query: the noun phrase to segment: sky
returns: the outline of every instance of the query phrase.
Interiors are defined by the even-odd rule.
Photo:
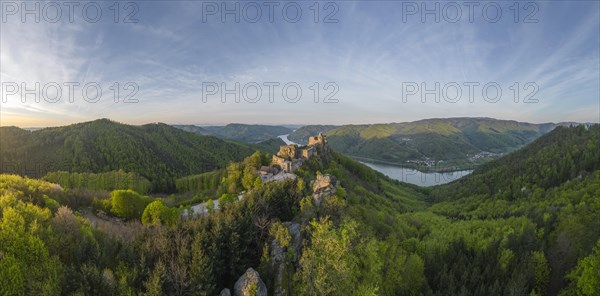
[[[350,1],[233,1],[223,2],[201,1],[72,1],[72,7],[57,1],[21,2],[2,0],[0,10],[0,74],[1,86],[0,125],[28,127],[56,126],[103,118],[131,124],[162,122],[173,124],[221,124],[234,123],[271,124],[347,124],[401,122],[438,117],[489,117],[539,123],[569,121],[600,122],[600,10],[598,1],[541,1],[524,2],[502,1],[470,2]]]

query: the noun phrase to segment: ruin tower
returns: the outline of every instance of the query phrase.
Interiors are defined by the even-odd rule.
[[[319,133],[318,135],[313,137],[309,137],[309,146],[316,145],[318,145],[325,146],[326,142],[326,137],[323,133]]]
[[[303,161],[309,159],[314,156],[316,156],[320,153],[327,150],[326,138],[324,134],[320,133],[318,135],[309,137],[309,144],[305,146],[299,146],[296,144],[282,145],[277,153],[272,158],[271,164],[279,166],[285,173],[293,173],[302,165]]]

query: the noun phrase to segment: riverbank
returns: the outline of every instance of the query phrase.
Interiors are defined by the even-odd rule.
[[[416,165],[412,163],[398,163],[385,161],[377,159],[369,158],[360,156],[345,154],[345,155],[354,159],[360,162],[366,162],[376,164],[388,165],[393,166],[411,169],[417,170],[424,173],[447,173],[459,171],[469,170],[473,170],[479,165],[484,163],[465,163],[461,164],[457,163],[452,163],[447,165],[441,166],[440,165],[430,166]]]

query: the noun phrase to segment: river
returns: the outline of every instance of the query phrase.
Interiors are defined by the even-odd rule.
[[[431,186],[443,184],[451,182],[459,178],[470,174],[473,170],[467,170],[439,173],[441,172],[422,172],[411,168],[382,164],[378,164],[361,161],[360,162],[382,173],[391,178],[404,182],[414,184],[420,186]]]
[[[298,144],[294,142],[289,140],[288,138],[289,134],[286,134],[284,135],[277,136],[281,139],[286,143],[286,145],[294,144]]]

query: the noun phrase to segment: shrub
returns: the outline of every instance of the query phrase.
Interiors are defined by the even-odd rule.
[[[178,209],[170,208],[164,205],[163,201],[161,199],[157,199],[146,206],[142,216],[142,224],[151,224],[155,225],[164,224],[172,225],[175,224],[179,217],[179,213]]]
[[[151,201],[149,197],[140,195],[140,194],[132,190],[115,190],[111,192],[111,212],[116,216],[121,218],[130,219],[137,219],[141,218],[143,212],[147,205]]]

